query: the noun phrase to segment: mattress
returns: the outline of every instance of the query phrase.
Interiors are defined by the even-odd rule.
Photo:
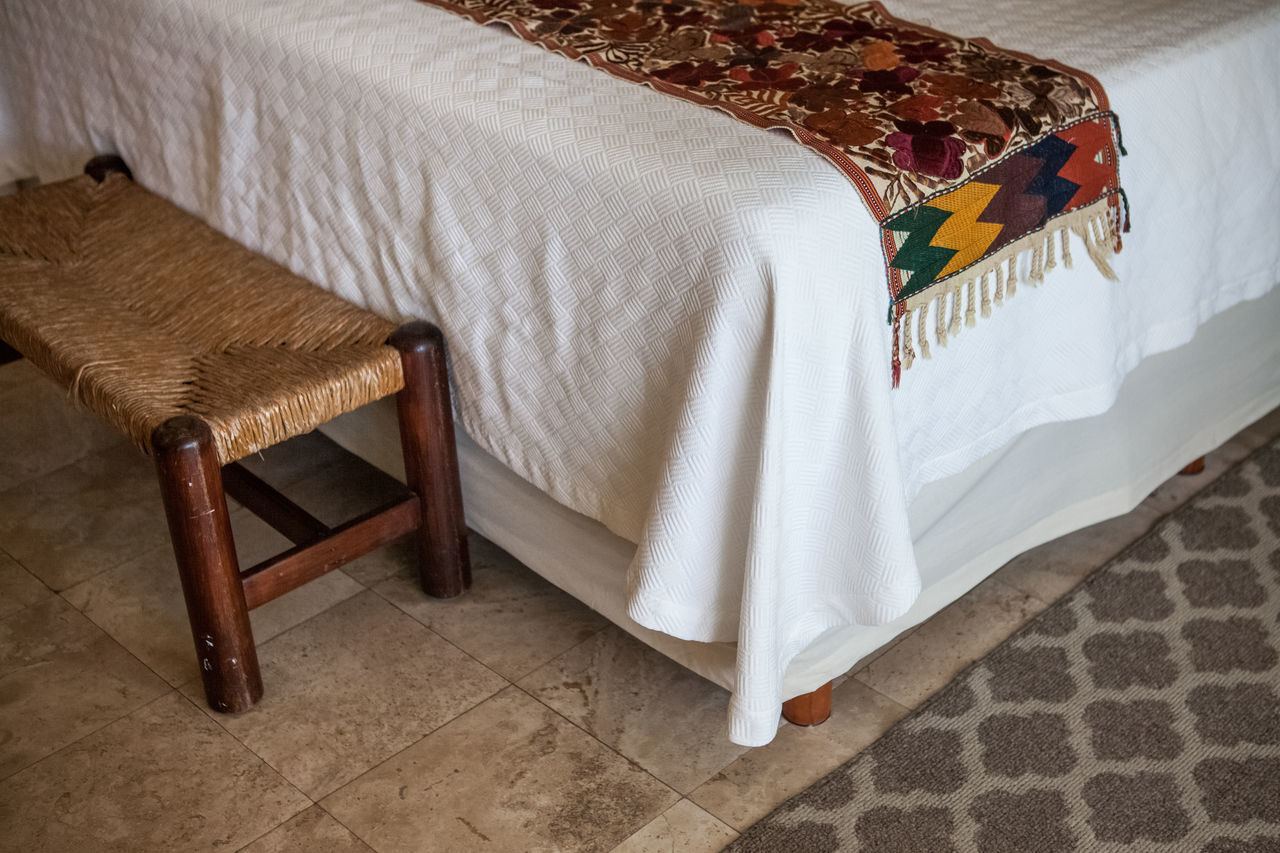
[[[143,182],[231,235],[356,302],[394,319],[419,315],[439,322],[451,343],[459,421],[481,450],[541,492],[635,546],[624,579],[626,619],[682,641],[733,645],[731,738],[751,745],[771,738],[790,661],[844,625],[878,626],[905,618],[924,587],[910,513],[928,485],[958,475],[1038,426],[1076,421],[1109,410],[1128,374],[1145,358],[1186,343],[1209,317],[1268,292],[1280,278],[1279,134],[1274,81],[1280,77],[1280,9],[1265,0],[1206,4],[1085,0],[1045,13],[1033,0],[956,4],[925,0],[889,4],[891,13],[1081,66],[1101,79],[1122,119],[1131,156],[1120,165],[1136,222],[1110,284],[1083,263],[1006,306],[889,388],[889,330],[876,229],[850,185],[824,161],[786,139],[618,80],[410,0],[238,0],[212,5],[189,0],[10,0],[0,10],[5,166],[49,180],[75,171],[91,151],[120,151]]]

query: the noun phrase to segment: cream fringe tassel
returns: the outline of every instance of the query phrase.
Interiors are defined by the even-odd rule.
[[[907,298],[902,319],[901,365],[904,370],[910,369],[916,358],[931,359],[928,316],[932,304],[934,339],[939,346],[947,346],[948,338],[958,336],[962,326],[975,326],[977,314],[990,317],[993,302],[996,307],[1015,295],[1018,283],[1017,260],[1024,252],[1030,252],[1028,284],[1034,286],[1044,281],[1047,272],[1057,267],[1055,238],[1060,242],[1062,263],[1069,270],[1072,266],[1069,232],[1073,232],[1081,239],[1090,258],[1105,278],[1114,282],[1117,278],[1109,263],[1109,256],[1115,254],[1118,235],[1109,199],[1104,198],[1087,207],[1053,220],[1047,228],[1019,239],[966,273]],[[994,290],[989,292],[988,277],[994,277]],[[916,325],[914,341],[911,326]]]

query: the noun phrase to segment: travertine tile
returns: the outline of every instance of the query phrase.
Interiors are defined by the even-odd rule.
[[[750,750],[689,795],[689,799],[737,830],[745,830],[788,797],[798,793],[864,749],[907,712],[906,708],[850,677],[833,689],[832,717],[818,726],[802,727],[783,723],[771,744]]]
[[[293,438],[240,460],[242,465],[279,489],[283,489],[322,470],[350,459],[350,455],[336,444],[318,432],[311,432]]]
[[[331,525],[343,523],[361,513],[378,507],[398,497],[407,496],[409,492],[403,483],[349,454],[343,453],[327,459],[323,465],[317,465],[314,471],[283,490],[289,497],[325,523]]]
[[[992,577],[1000,582],[1031,596],[1046,604],[1052,603],[1150,529],[1161,518],[1161,513],[1154,507],[1144,503],[1129,513],[1071,533],[1019,555],[995,572]]]
[[[1280,408],[1277,408],[1261,418],[1235,437],[1253,448],[1260,447],[1280,435]]]
[[[604,628],[608,621],[517,562],[513,557],[474,533],[469,538],[474,586],[464,595],[450,600],[431,599],[420,588],[415,563],[402,568],[395,576],[376,587],[378,594],[508,679],[516,680]]]
[[[176,686],[199,675],[181,587],[171,549],[165,544],[136,559],[97,575],[66,590],[63,597],[171,685]]]
[[[91,452],[125,441],[111,428],[91,414],[72,405],[66,392],[29,362],[23,360],[0,366],[0,492],[74,462]]]
[[[169,688],[147,668],[56,595],[50,595],[0,621],[0,779],[125,715],[162,694]]]
[[[1173,511],[1215,480],[1228,469],[1249,455],[1255,448],[1245,441],[1234,439],[1205,455],[1205,470],[1196,475],[1175,475],[1156,488],[1143,502],[1142,508],[1151,508],[1163,515]]]
[[[146,664],[176,687],[199,676],[182,590],[171,547],[163,544],[137,559],[97,575],[63,592],[65,598]],[[250,612],[254,638],[258,645],[364,589],[339,570],[328,574]],[[290,542],[244,509],[231,514],[242,568],[288,548]]]
[[[305,792],[316,799],[347,782],[503,688],[505,681],[370,591],[362,592],[258,647],[265,688],[264,698],[253,710],[237,715],[208,714]],[[200,681],[184,684],[182,691],[203,705]]]
[[[0,546],[54,590],[60,591],[169,541],[168,532],[155,473],[149,460],[132,446],[118,445],[93,453],[66,467],[0,493]]]
[[[688,793],[747,750],[729,741],[725,735],[729,693],[648,647],[616,627],[610,627],[519,681],[520,686],[678,791]]]
[[[914,707],[945,684],[964,667],[994,647],[1046,605],[1042,602],[995,579],[991,579],[982,583],[918,627],[912,634],[853,676],[878,692],[909,708]]]
[[[0,620],[28,606],[53,595],[51,591],[38,579],[5,553],[0,552]]]
[[[0,851],[31,853],[79,851],[135,853],[237,849],[308,806],[309,800],[176,693],[168,694],[0,784]]]
[[[673,791],[516,688],[510,688],[438,730],[325,799],[321,805],[380,853],[431,850],[451,851],[474,850],[519,853],[539,851],[609,851],[679,799]]]
[[[711,815],[687,800],[682,800],[634,834],[615,849],[612,853],[714,853],[737,837],[737,833]]]
[[[405,536],[355,560],[343,567],[345,573],[366,587],[373,588],[383,581],[400,572],[416,574],[418,565],[417,546],[413,536]]]
[[[276,485],[291,499],[326,524],[334,526],[344,523],[361,514],[409,494],[404,484],[347,453],[318,433],[300,437],[309,440],[303,449],[317,448],[310,465],[301,457],[286,463],[284,474],[274,471],[263,477]],[[417,567],[416,546],[412,538],[407,536],[357,559],[343,567],[343,572],[365,586],[371,587],[407,567]]]
[[[373,853],[372,849],[317,805],[306,810],[241,850],[240,853]]]
[[[324,612],[338,603],[364,591],[364,587],[340,570],[335,570],[249,612],[255,642],[263,643],[316,615]]]

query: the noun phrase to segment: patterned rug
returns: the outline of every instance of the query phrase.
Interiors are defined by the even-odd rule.
[[[1244,461],[951,683],[858,756],[767,816],[727,848],[732,851],[978,851],[1002,853],[1130,849],[1219,853],[1277,853],[1280,849],[1280,467],[1280,440]]]

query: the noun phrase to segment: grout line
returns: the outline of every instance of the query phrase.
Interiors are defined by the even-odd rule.
[[[626,762],[635,769],[653,779],[673,793],[680,799],[685,799],[686,795],[647,769],[636,760],[622,753],[616,748],[605,742],[596,734],[563,714],[518,684],[512,684],[511,686],[585,734],[600,745]],[[672,803],[668,808],[676,804]]]
[[[42,578],[16,557],[0,546],[0,555],[6,557],[22,570],[28,574],[44,587],[51,595],[61,597],[61,593],[55,590]],[[22,612],[29,608],[33,604],[27,604],[14,611],[7,616],[3,617],[5,619]]]
[[[668,806],[663,813],[685,798],[679,792],[631,759],[619,753],[594,735],[530,694],[514,682],[509,684],[433,729],[414,742],[401,749],[326,794],[314,803],[324,810],[323,801],[357,782],[421,743],[424,740],[444,728],[457,722],[483,705],[509,690],[521,692],[573,727],[581,731],[608,751],[617,755],[630,765],[666,788],[678,798]],[[374,848],[373,844],[356,831],[334,817],[336,821],[367,846]],[[640,826],[636,827],[628,834],[627,838],[647,825],[653,818]],[[326,808],[326,813],[332,815]]]
[[[191,698],[184,693],[184,689],[199,681],[198,677],[183,683],[180,687],[174,689],[182,698],[231,738],[243,749],[253,755],[305,798],[314,805],[317,801],[304,791],[299,788],[284,772],[225,726],[220,719],[221,714],[211,713],[203,699],[203,690],[198,689],[200,701]]]
[[[579,642],[575,643],[562,651],[555,654],[551,657],[531,667],[528,671],[524,672],[516,678],[510,679],[513,684],[528,677],[547,666],[562,656],[577,648],[583,644],[594,640],[597,636],[608,628],[613,623],[608,623],[593,631]]]
[[[345,829],[354,837],[364,845],[370,849],[374,849],[372,843],[360,835],[352,828],[339,819],[332,813],[325,809],[321,803],[318,802],[314,805],[337,824]]]
[[[177,689],[167,679],[160,675],[97,623],[72,605],[59,593],[51,591],[62,603],[99,633],[152,675],[164,686],[165,690],[152,699],[145,701],[115,717],[54,751],[33,761],[13,772],[0,777],[0,781],[11,778],[46,759],[114,724],[140,709],[158,700],[168,693]],[[24,612],[33,605],[28,605],[10,616]]]
[[[720,814],[711,806],[702,804],[691,797],[712,780],[709,779],[684,798],[705,812],[730,829],[736,836],[744,832],[787,800],[805,790],[817,781],[817,780],[799,791],[789,795],[778,801],[774,801],[775,793],[770,799],[770,803],[766,808],[764,814],[757,818],[751,820],[744,826],[740,828],[735,822]],[[825,778],[825,775],[818,779]]]
[[[133,447],[124,440],[87,448],[79,455],[55,467],[42,471],[38,471],[23,479],[10,482],[0,492],[2,494],[24,487],[30,487],[31,484],[69,468],[77,465],[90,457],[109,450],[117,450],[123,446]]]
[[[410,748],[417,745],[423,739],[490,700],[507,688],[515,686],[503,676],[421,623],[413,620],[430,634],[492,674],[503,682],[504,686],[468,706],[443,722],[427,731],[411,743],[317,798],[313,798],[304,792],[305,796],[315,804],[355,781]],[[288,781],[292,786],[297,787],[283,772],[220,722],[219,717],[202,703],[197,703],[182,691],[201,680],[197,677],[188,680],[175,689],[234,739]],[[313,615],[255,647],[260,656],[264,648],[295,630],[335,608],[360,596],[374,591],[366,589],[336,603],[329,608]]]
[[[101,631],[144,667],[172,689],[177,689],[190,680],[173,683],[167,675],[161,672],[137,655],[123,642],[115,637],[105,625],[101,624],[88,612],[79,608],[66,597],[65,593],[82,585],[101,578],[105,575],[148,557],[161,550],[171,551],[171,546],[168,542],[143,551],[113,567],[76,583],[62,591],[53,593],[79,614]],[[176,572],[176,565],[172,567]],[[194,657],[194,646],[192,652]]]
[[[368,591],[372,592],[404,614],[461,652],[512,684],[523,679],[585,643],[593,639],[612,624],[608,622],[593,631],[587,636],[568,647],[533,665],[528,670],[510,678],[498,672],[453,640],[437,631],[416,615],[405,608],[399,603],[380,591],[378,587],[398,577],[394,573],[379,581],[375,586],[365,587]]]
[[[273,832],[279,829],[302,813],[319,804],[313,803],[309,806],[305,807],[302,811],[292,815],[274,826],[267,829],[260,835],[252,839],[237,849],[236,853],[240,853],[257,843]]]
[[[239,747],[256,758],[269,768],[288,786],[299,794],[308,804],[298,811],[289,816],[262,834],[265,835],[291,820],[317,803],[312,797],[300,788],[282,772],[255,751],[238,739],[216,720],[211,718],[202,706],[175,688],[175,691],[181,699],[194,708],[196,712],[216,725]],[[254,843],[263,836],[259,836],[244,846]]]
[[[707,809],[685,796],[647,823],[634,831],[615,847],[611,849],[608,853],[616,853],[637,833],[663,819],[669,829],[671,827],[671,823],[667,816],[682,802],[687,803],[709,817],[725,831],[729,833],[731,837],[724,843],[729,844],[739,838],[740,832]],[[676,842],[673,838],[673,849]]]
[[[127,444],[99,448],[84,454],[74,461],[15,485],[0,491],[0,498],[36,481],[54,476],[81,465],[87,460],[97,457],[119,452],[124,447],[133,448]],[[91,574],[77,580],[62,590],[51,589],[60,594],[64,591],[113,569],[117,568],[155,549],[158,545],[142,551],[132,551],[116,560],[99,563],[99,568]],[[154,497],[160,510],[159,516],[163,519],[163,508],[159,504],[159,494],[155,477],[148,477],[148,494],[143,496],[143,501]],[[48,585],[38,573],[6,550],[5,552],[30,572]],[[141,460],[146,458],[137,449],[132,448]],[[68,512],[61,514],[71,519],[77,514]],[[76,489],[73,494],[78,495],[83,493],[84,489]],[[168,543],[168,535],[166,531],[163,542]],[[52,509],[56,512],[59,506],[55,505]]]
[[[904,704],[898,700],[882,692],[865,682],[855,676],[850,677],[864,688],[896,706],[903,711],[903,716],[910,713],[913,709]],[[845,759],[845,763],[855,757],[874,743],[880,738],[878,734],[876,738],[866,744],[862,749]],[[897,724],[898,720],[890,724],[889,728]],[[899,720],[903,719],[900,715]],[[887,727],[884,731],[888,731]]]
[[[126,447],[133,448],[142,460],[146,458],[134,445],[117,432],[104,421],[93,416],[93,420],[100,426],[111,431],[114,439],[100,444],[91,444],[76,456],[46,470],[38,471],[23,479],[8,483],[0,492],[2,494],[12,491],[80,464],[86,459],[110,451],[118,451]]]
[[[175,688],[169,687],[164,692],[134,707],[117,717],[108,721],[70,742],[47,754],[36,759],[14,771],[0,777],[0,782],[5,782],[68,750],[131,715],[162,700],[171,693],[176,692]]]

